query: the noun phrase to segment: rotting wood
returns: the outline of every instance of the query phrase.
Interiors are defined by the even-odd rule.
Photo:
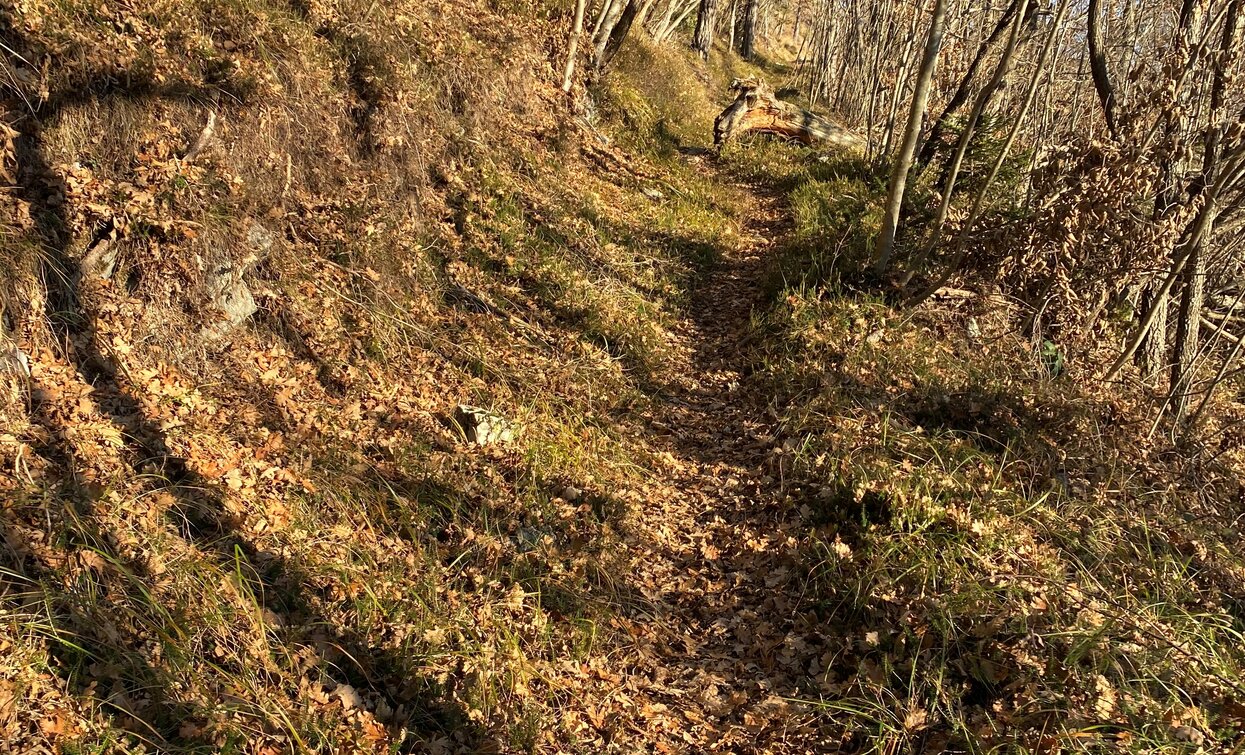
[[[778,99],[765,83],[757,79],[736,79],[730,87],[737,92],[736,99],[716,118],[714,129],[715,146],[719,146],[743,134],[752,132],[769,133],[800,141],[805,144],[823,143],[846,148],[863,149],[865,143],[862,137],[828,119]]]

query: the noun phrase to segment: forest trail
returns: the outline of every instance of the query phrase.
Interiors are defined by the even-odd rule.
[[[616,660],[624,695],[638,702],[630,736],[661,751],[780,752],[825,751],[807,709],[792,705],[789,698],[809,696],[798,680],[820,671],[826,644],[815,619],[802,609],[808,569],[797,566],[796,538],[787,536],[799,516],[782,479],[782,446],[776,413],[763,389],[749,381],[748,341],[751,314],[762,307],[768,258],[790,231],[790,214],[781,195],[765,186],[744,185],[752,197],[739,246],[724,250],[675,329],[679,364],[635,432],[663,462],[650,482],[627,555],[647,606],[632,613],[625,629],[636,639],[630,653]]]

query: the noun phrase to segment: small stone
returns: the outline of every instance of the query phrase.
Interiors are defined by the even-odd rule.
[[[258,311],[258,307],[251,292],[242,278],[242,270],[231,263],[225,262],[214,267],[207,277],[207,291],[212,304],[223,316],[223,321],[207,329],[222,334],[236,328]]]
[[[1173,733],[1173,737],[1176,741],[1188,743],[1197,746],[1203,745],[1205,738],[1204,734],[1196,728],[1188,726],[1181,726],[1174,729]]]
[[[6,336],[0,333],[0,374],[9,374],[25,378],[30,376],[29,357]]]
[[[975,317],[970,317],[968,321],[966,331],[969,342],[974,345],[981,344],[982,332],[979,323]]]
[[[482,408],[466,405],[459,405],[454,412],[453,421],[461,431],[466,441],[482,446],[508,443],[514,440],[516,433],[513,424],[501,416]]]
[[[266,255],[272,248],[275,243],[275,235],[267,227],[256,221],[252,221],[247,229],[246,236],[247,243],[252,251],[260,255]]]
[[[536,549],[545,535],[542,531],[534,527],[524,527],[519,529],[514,540],[517,552],[526,553]]]
[[[108,280],[115,272],[119,256],[120,247],[110,239],[104,238],[91,246],[86,252],[80,264],[81,273],[83,277],[95,277]]]

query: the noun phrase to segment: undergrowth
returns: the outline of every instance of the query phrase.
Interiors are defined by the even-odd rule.
[[[758,379],[786,409],[783,469],[805,526],[809,592],[827,631],[853,638],[834,663],[799,696],[844,728],[844,737],[859,751],[1175,751],[1200,745],[1232,749],[1245,733],[1245,642],[1245,580],[1236,550],[1242,514],[1239,486],[1230,464],[1165,454],[1153,441],[1146,396],[1102,389],[1050,362],[1021,328],[1014,302],[999,294],[935,300],[914,311],[888,301],[869,274],[886,179],[861,160],[763,141],[726,152],[727,165],[753,180],[767,180],[789,198],[795,226],[789,246],[774,264],[772,308],[756,317]]]

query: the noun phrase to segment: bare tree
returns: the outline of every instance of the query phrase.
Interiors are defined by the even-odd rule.
[[[918,162],[922,167],[931,161],[950,120],[969,99],[979,70],[1008,29],[1021,6],[1022,0],[1011,0],[986,39],[979,44],[973,58],[955,91],[932,126],[928,136],[919,153]]]
[[[894,159],[884,211],[884,224],[878,248],[874,271],[882,276],[888,269],[897,233],[898,223],[905,192],[908,174],[911,167],[931,85],[941,48],[946,14],[946,0],[936,0],[912,99],[905,136],[898,153]]]
[[[757,20],[757,10],[758,0],[743,0],[743,6],[740,20],[741,24],[739,39],[739,52],[742,57],[750,60],[754,58],[756,53],[755,49]]]
[[[587,4],[587,0],[578,0],[571,32],[567,58],[562,85],[562,91],[569,93],[571,89],[577,52]]]
[[[719,0],[700,0],[699,10],[692,44],[692,48],[698,52],[702,58],[707,58],[712,47],[718,4]]]
[[[1102,36],[1100,0],[1088,0],[1087,39],[1092,79],[1100,101],[1109,133],[1115,139],[1118,135],[1115,103],[1115,90],[1110,78],[1105,55],[1102,48]]]

